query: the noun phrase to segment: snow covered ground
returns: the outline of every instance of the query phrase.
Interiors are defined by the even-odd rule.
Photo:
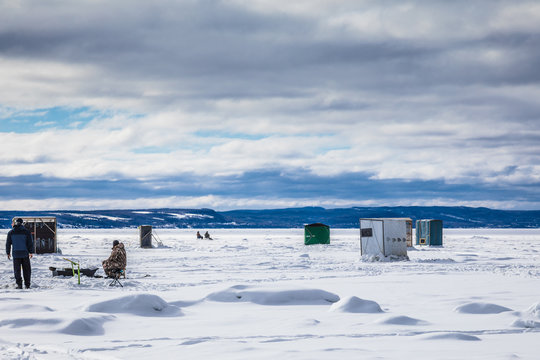
[[[444,247],[417,247],[409,250],[410,262],[365,262],[359,256],[359,231],[355,229],[331,229],[331,245],[303,246],[303,229],[215,229],[210,231],[214,241],[195,240],[195,230],[154,230],[165,246],[152,249],[139,249],[137,230],[59,230],[58,239],[62,254],[39,255],[33,258],[33,284],[30,290],[15,290],[11,262],[5,257],[1,268],[2,288],[0,292],[0,358],[5,359],[413,359],[540,359],[540,230],[445,229]],[[122,280],[124,287],[110,287],[108,279],[82,277],[80,286],[75,278],[53,277],[48,267],[70,267],[63,257],[79,261],[84,268],[98,267],[110,253],[111,243],[115,238],[125,243],[128,255],[127,279]],[[7,230],[0,233],[4,241]]]

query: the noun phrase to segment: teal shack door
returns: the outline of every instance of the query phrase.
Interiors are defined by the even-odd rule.
[[[305,245],[320,244],[330,244],[330,227],[326,225],[319,223],[315,223],[313,224],[305,225],[304,232],[304,238],[305,236],[304,243]]]
[[[417,220],[416,225],[416,245],[443,246],[443,225],[442,220],[426,219]]]

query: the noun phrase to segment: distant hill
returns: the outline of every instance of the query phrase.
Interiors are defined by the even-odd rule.
[[[493,228],[535,228],[540,227],[540,211],[518,211],[496,210],[485,208],[455,207],[361,207],[330,209],[326,209],[318,207],[282,209],[272,210],[240,210],[221,212],[226,218],[233,219],[244,226],[263,227],[297,227],[307,223],[322,222],[333,227],[344,228],[355,228],[359,226],[359,218],[398,217],[408,217],[414,220],[420,219],[442,219],[445,227],[460,228],[486,227]]]
[[[211,209],[147,209],[125,210],[63,211],[0,211],[0,228],[11,228],[11,218],[18,216],[56,216],[60,228],[115,228],[136,227],[143,224],[163,228],[297,228],[309,223],[320,222],[339,228],[357,228],[359,218],[398,217],[409,217],[413,219],[442,219],[446,228],[540,228],[540,210],[523,211],[496,210],[485,208],[457,207],[361,207],[330,209],[318,207],[305,207],[267,210],[238,210],[217,212]]]

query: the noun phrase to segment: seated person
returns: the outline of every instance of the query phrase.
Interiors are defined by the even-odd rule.
[[[204,238],[207,239],[212,240],[212,238],[211,238],[209,233],[207,230],[205,234],[204,233]]]
[[[113,240],[113,246],[111,254],[108,259],[104,260],[102,263],[105,274],[109,277],[114,277],[115,270],[119,269],[124,270],[126,269],[127,261],[126,250],[125,252],[124,244],[119,242],[118,240]]]
[[[197,239],[203,239],[203,237],[198,230],[196,235],[197,237]]]

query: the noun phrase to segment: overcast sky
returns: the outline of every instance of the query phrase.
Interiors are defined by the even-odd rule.
[[[333,207],[399,205],[443,205],[484,206],[502,209],[540,209],[540,1],[429,1],[249,0],[199,1],[0,0],[0,209],[82,209],[171,207],[224,209],[311,206]]]

